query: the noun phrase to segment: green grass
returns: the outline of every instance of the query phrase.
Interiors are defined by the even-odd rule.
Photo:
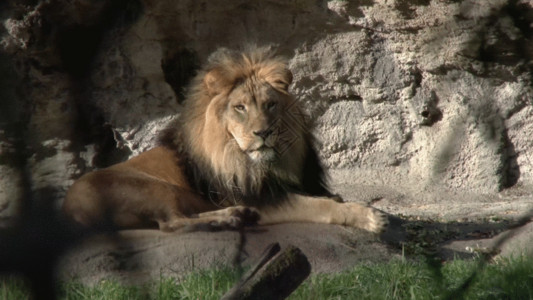
[[[461,298],[455,293],[480,265],[477,261],[458,260],[444,264],[438,269],[427,264],[396,260],[385,264],[372,264],[356,266],[353,270],[339,274],[329,275],[319,275],[311,278],[291,295],[292,299],[448,299],[456,299]],[[479,270],[472,283],[462,296],[466,299],[533,299],[533,259],[520,258],[489,264]]]
[[[62,289],[63,299],[128,299],[211,299],[219,299],[223,292],[229,290],[239,278],[237,272],[228,268],[215,268],[217,269],[206,270],[191,274],[181,280],[177,280],[173,278],[162,278],[158,282],[141,286],[125,286],[113,281],[104,281],[93,287],[88,287],[79,283],[75,283],[63,284]]]
[[[16,278],[9,277],[7,278],[0,278],[0,299],[4,300],[17,299],[25,299],[29,298],[29,297],[24,285],[21,280],[17,280]]]
[[[361,264],[348,271],[336,274],[321,274],[310,277],[291,295],[290,299],[459,299],[524,299],[533,299],[533,258],[517,258],[513,259],[502,259],[479,268],[479,261],[457,260],[433,267],[428,264],[404,260],[394,260],[388,263],[369,264]],[[164,278],[154,283],[141,286],[125,286],[112,281],[104,281],[92,287],[85,286],[79,283],[69,283],[61,285],[62,299],[219,299],[238,279],[238,272],[230,269],[219,268],[191,274],[181,280]],[[4,278],[0,283],[0,299],[29,299],[29,294],[21,281],[13,278]],[[466,290],[460,288],[464,283],[477,270],[476,275]],[[465,292],[457,294],[458,290]]]

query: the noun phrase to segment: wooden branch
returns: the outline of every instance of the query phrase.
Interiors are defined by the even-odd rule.
[[[290,245],[282,252],[278,254],[280,247],[277,242],[268,246],[257,264],[242,278],[240,282],[229,291],[221,298],[222,300],[237,299],[285,299],[307,278],[311,271],[311,267],[305,255],[297,248]]]

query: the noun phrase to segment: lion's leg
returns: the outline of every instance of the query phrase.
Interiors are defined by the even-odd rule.
[[[266,208],[260,210],[260,218],[257,224],[272,224],[288,222],[308,222],[332,224],[337,224],[360,228],[373,232],[378,233],[383,231],[387,224],[387,219],[385,215],[373,208],[355,203],[340,203],[333,198],[325,197],[314,197],[295,194],[290,194],[287,201],[283,204],[279,206]]]
[[[239,224],[244,226],[248,225],[252,225],[256,224],[259,218],[259,213],[257,209],[251,207],[239,206],[233,206],[217,210],[205,212],[198,214],[198,219],[213,218],[217,218],[223,221],[228,219],[233,220],[238,220]]]
[[[160,231],[171,232],[188,226],[201,225],[206,225],[212,228],[237,228],[240,226],[240,222],[237,217],[230,218],[214,217],[196,218],[180,217],[176,217],[166,221],[158,221]]]
[[[173,231],[186,226],[191,226],[205,224],[209,226],[213,229],[235,229],[243,226],[255,224],[259,217],[259,215],[256,209],[240,206],[236,206],[212,211],[204,212],[189,218],[187,217],[181,217],[177,216],[167,221],[160,221],[159,226],[162,231]]]
[[[233,206],[225,208],[222,209],[205,212],[198,214],[199,219],[200,218],[204,217],[219,217],[240,216],[248,216],[252,217],[254,215],[258,216],[257,215],[258,211],[254,208],[242,206]]]

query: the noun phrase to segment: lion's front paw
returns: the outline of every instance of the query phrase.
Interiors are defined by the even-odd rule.
[[[243,226],[248,226],[257,224],[260,218],[260,215],[258,210],[251,207],[237,206],[232,208],[230,216],[235,217],[240,219]]]
[[[367,207],[356,203],[345,203],[343,209],[342,208],[344,222],[341,222],[341,224],[354,227],[361,228],[374,233],[379,233],[383,232],[386,228],[388,224],[388,219],[386,215],[379,211],[371,207]]]
[[[228,217],[220,217],[219,219],[211,221],[207,224],[210,226],[210,230],[214,231],[223,230],[231,230],[238,229],[242,228],[243,224],[242,220],[238,217],[235,217],[232,216]]]
[[[207,213],[201,214],[200,216],[212,215],[216,217],[216,220],[212,220],[209,224],[213,230],[220,229],[239,229],[245,226],[255,225],[259,219],[259,213],[257,209],[248,207],[240,206],[233,207],[229,207],[225,209],[218,211]]]
[[[378,233],[384,232],[388,225],[388,217],[383,213],[373,208],[369,207],[368,209],[367,216],[368,221],[366,226],[363,228],[371,232]]]

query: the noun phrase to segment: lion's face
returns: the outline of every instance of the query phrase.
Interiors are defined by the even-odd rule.
[[[246,195],[257,195],[265,189],[266,180],[273,180],[294,186],[303,184],[303,172],[308,155],[313,151],[305,120],[298,101],[294,99],[288,90],[293,78],[286,62],[267,49],[257,48],[245,53],[218,51],[209,59],[210,63],[195,77],[189,90],[189,95],[180,119],[180,130],[176,136],[175,145],[182,148],[192,162],[209,177],[208,181],[218,183],[231,193],[237,190]]]
[[[279,159],[279,142],[284,110],[292,98],[287,91],[292,79],[292,74],[283,61],[273,58],[262,57],[262,53],[258,52],[249,56],[245,55],[226,57],[203,75],[202,81],[209,97],[207,109],[206,128],[223,127],[227,133],[223,136],[208,132],[204,137],[204,143],[211,146],[215,140],[225,143],[219,145],[224,147],[226,154],[233,144],[255,163],[273,162]],[[208,155],[213,155],[213,147],[205,147],[210,149]],[[218,159],[212,156],[212,160]]]
[[[278,154],[276,148],[279,136],[279,130],[282,122],[280,116],[287,100],[287,96],[283,93],[276,89],[267,82],[253,79],[249,79],[234,88],[228,96],[227,106],[223,116],[229,133],[236,142],[241,150],[254,162],[267,162],[276,161]]]

